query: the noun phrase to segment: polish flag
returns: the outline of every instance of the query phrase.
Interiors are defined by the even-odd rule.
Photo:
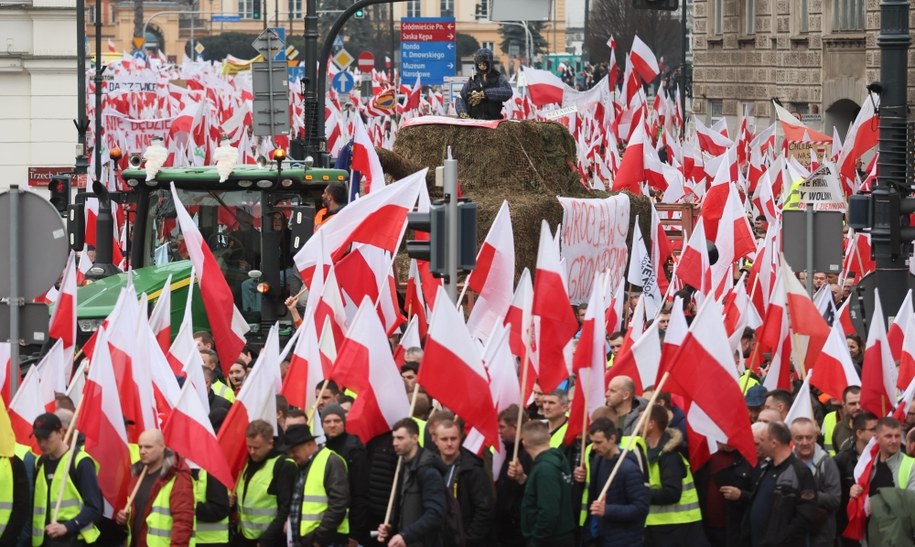
[[[419,332],[418,316],[414,315],[410,320],[394,351],[394,361],[399,367],[404,361],[406,350],[415,347],[422,347],[421,338]]]
[[[606,309],[605,318],[605,324],[608,336],[623,329],[623,307],[627,300],[625,291],[626,283],[625,276],[621,276],[615,292],[611,295],[609,303]]]
[[[194,389],[189,383],[185,383],[180,393],[175,407],[162,429],[166,445],[201,468],[231,491],[235,484],[234,476],[227,463],[209,419],[207,409],[202,406]]]
[[[683,342],[686,338],[689,328],[683,308],[683,301],[681,297],[675,297],[670,318],[663,342],[661,348],[661,361],[658,372],[659,379],[674,366],[678,355],[679,349]]]
[[[545,393],[551,392],[570,375],[566,365],[565,348],[572,340],[579,327],[570,302],[564,279],[563,268],[558,249],[547,222],[542,220],[532,306],[532,320],[537,349],[535,365],[538,371],[538,383]]]
[[[636,35],[634,36],[630,56],[630,60],[633,66],[634,71],[637,72],[645,83],[651,83],[660,73],[659,66],[655,55],[649,47]]]
[[[504,324],[510,329],[509,345],[511,353],[522,363],[528,366],[528,376],[526,385],[522,386],[522,399],[526,401],[532,391],[534,381],[536,377],[536,372],[531,361],[531,350],[533,326],[532,310],[533,290],[529,270],[524,268],[512,298],[512,302],[506,315]]]
[[[407,112],[419,108],[420,104],[422,87],[419,73],[417,73],[417,77],[414,85],[406,94],[406,98],[400,112]]]
[[[53,412],[55,408],[55,395],[52,387],[41,383],[37,367],[31,367],[26,375],[9,405],[9,414],[13,429],[18,443],[30,446],[35,453],[41,453],[37,440],[32,434],[34,420],[40,415],[47,412]]]
[[[719,254],[717,262],[711,266],[713,285],[716,289],[716,296],[720,296],[726,288],[733,283],[733,278],[726,277],[734,263],[738,260],[752,254],[756,251],[756,242],[746,214],[746,210],[735,185],[729,185],[727,198],[722,215],[718,224],[716,243]]]
[[[67,359],[72,362],[75,348],[76,334],[76,309],[77,267],[75,254],[71,249],[63,274],[60,286],[60,292],[50,322],[48,333],[49,338],[63,340],[63,347]],[[69,379],[69,369],[67,373]]]
[[[193,220],[181,202],[173,182],[171,188],[179,225],[184,236],[190,259],[198,277],[202,299],[211,327],[219,359],[225,374],[237,358],[246,342],[245,335],[249,330],[249,325],[234,304],[234,297],[218,264]]]
[[[617,192],[625,190],[637,195],[642,193],[641,183],[646,180],[644,159],[646,144],[649,140],[643,124],[639,122],[633,130],[628,142],[622,161],[613,179],[612,191]]]
[[[774,101],[773,104],[785,137],[784,144],[787,147],[788,142],[806,142],[829,143],[833,140],[830,137],[820,132],[812,130],[794,116],[787,110]]]
[[[190,278],[191,282],[188,289],[188,297],[183,318],[177,334],[168,351],[166,357],[174,376],[185,376],[190,372],[203,366],[203,362],[193,336],[192,310],[191,301],[192,303],[194,273],[192,269]],[[200,395],[208,401],[206,386],[201,384],[196,386]]]
[[[878,116],[876,108],[879,108],[880,98],[877,94],[868,93],[868,97],[864,99],[854,122],[848,132],[845,143],[836,162],[844,185],[852,183],[857,177],[856,162],[865,153],[876,146],[878,142],[879,132]]]
[[[389,337],[405,321],[397,301],[396,290],[392,272],[393,258],[390,253],[372,245],[359,245],[334,267],[346,308],[351,311],[346,314],[350,318],[355,315],[358,303],[368,297],[376,305],[378,314]]]
[[[344,333],[348,327],[344,304],[337,281],[335,270],[332,266],[324,280],[323,290],[315,308],[314,315],[316,328],[328,322],[332,332],[331,342],[337,347],[343,342]]]
[[[553,103],[562,105],[565,91],[568,87],[560,78],[549,71],[535,69],[527,67],[521,69],[527,83],[529,97],[531,102],[538,107]]]
[[[509,348],[509,329],[503,325],[496,325],[493,331],[489,336],[483,351],[482,358],[490,379],[490,392],[497,411],[501,412],[513,404],[521,406],[522,402],[518,376],[516,372],[516,363]],[[502,465],[507,455],[503,442],[493,446],[493,477],[498,478]],[[481,441],[478,445],[482,448],[482,436],[477,433]],[[465,447],[471,450],[476,447],[468,447],[465,442]]]
[[[99,464],[99,485],[106,503],[106,513],[109,506],[114,511],[126,507],[130,478],[130,456],[128,446],[128,438],[118,392],[119,388],[109,348],[108,332],[100,327],[97,347],[91,363],[83,394],[82,408],[76,424],[76,429],[86,437],[85,450]]]
[[[695,288],[704,294],[709,294],[711,289],[711,274],[706,237],[702,218],[700,217],[681,255],[674,274],[680,281]]]
[[[792,344],[799,345],[794,350],[795,354],[803,359],[803,366],[807,371],[815,366],[821,350],[830,334],[830,328],[819,311],[813,303],[805,290],[786,262],[783,262],[784,273],[784,284],[792,337]],[[795,363],[796,367],[801,363]]]
[[[8,408],[11,400],[12,369],[11,364],[11,348],[9,342],[0,342],[0,396]]]
[[[579,340],[572,360],[572,369],[577,378],[574,395],[571,406],[564,444],[569,446],[582,435],[593,412],[604,404],[604,376],[607,360],[604,315],[605,302],[598,273],[594,281]]]
[[[454,306],[442,287],[438,293],[430,325],[429,335],[424,350],[423,364],[420,368],[417,381],[430,395],[463,419],[468,426],[477,429],[485,438],[489,446],[500,446],[497,411],[491,397],[485,397],[489,392],[489,378],[475,344],[472,339],[461,314]],[[472,398],[466,396],[472,393],[477,395]]]
[[[385,187],[384,171],[374,146],[362,121],[361,116],[355,116],[354,123],[353,145],[351,159],[351,169],[362,173],[364,184],[365,194],[369,194]]]
[[[661,343],[658,323],[654,321],[641,333],[631,333],[634,341],[628,351],[620,351],[611,369],[614,377],[622,375],[630,377],[636,385],[636,389],[639,394],[656,384],[661,361]]]
[[[306,321],[299,327],[300,333],[291,356],[288,370],[281,386],[280,393],[289,401],[290,405],[307,410],[311,409],[315,402],[315,388],[324,378],[319,348],[318,337],[314,324],[310,321]]]
[[[861,541],[864,537],[867,525],[867,519],[869,511],[869,500],[868,491],[875,464],[878,458],[879,448],[875,435],[864,448],[854,469],[853,474],[856,483],[864,489],[864,493],[856,498],[850,499],[846,509],[848,524],[841,537],[857,541]]]
[[[845,335],[857,333],[851,319],[850,310],[851,297],[840,306],[836,313],[838,319],[838,323],[841,327],[842,331]]]
[[[425,302],[421,280],[418,265],[416,259],[411,259],[404,301],[404,307],[407,311],[411,324],[416,319],[420,337],[424,337],[428,331],[427,308]]]
[[[153,331],[155,337],[163,353],[167,353],[171,343],[171,278],[171,274],[169,274],[157,299],[149,318],[149,324]]]
[[[879,290],[874,288],[874,310],[871,315],[871,319],[862,368],[861,389],[861,407],[879,416],[884,416],[894,407],[896,391],[897,375],[895,364],[888,343],[881,302],[879,298]]]
[[[407,213],[412,210],[417,200],[421,185],[425,185],[426,168],[359,199],[343,208],[321,227],[322,238],[311,237],[294,257],[295,264],[306,284],[310,284],[315,264],[326,262],[319,258],[328,255],[336,262],[341,259],[353,243],[361,243],[378,247],[393,253],[397,251],[407,226]]]
[[[72,362],[67,358],[66,353],[63,347],[63,340],[58,339],[48,352],[44,356],[37,366],[38,371],[42,384],[49,386],[53,391],[61,393],[65,392],[70,380],[70,373],[72,369]]]
[[[138,356],[133,362],[135,381],[151,384],[154,406],[158,413],[155,423],[158,428],[168,416],[176,403],[181,389],[173,372],[166,356],[162,351],[158,341],[143,313],[138,315],[137,334],[136,338],[137,342]],[[141,299],[141,309],[146,309],[146,293]]]
[[[837,322],[830,330],[830,334],[815,364],[816,378],[810,382],[821,391],[840,401],[845,390],[850,385],[862,385],[860,379],[852,363],[844,335]]]
[[[732,351],[737,351],[740,340],[746,327],[756,329],[762,324],[762,320],[757,313],[754,307],[750,303],[743,277],[732,289],[725,299],[724,308],[724,322]]]
[[[399,369],[394,362],[384,329],[370,301],[366,299],[361,304],[338,353],[330,378],[340,385],[345,385],[358,395],[348,415],[349,432],[358,436],[364,444],[379,435],[390,431],[394,423],[410,415],[410,405]]]
[[[495,326],[501,323],[511,304],[515,266],[515,253],[513,231],[508,202],[504,200],[477,255],[476,267],[468,277],[467,282],[469,288],[478,294],[477,298],[467,320],[467,327],[472,336],[485,342]]]
[[[784,287],[786,283],[785,278],[786,272],[785,268],[780,268],[771,296],[761,330],[758,334],[758,339],[761,351],[767,350],[773,353],[770,367],[764,381],[764,386],[768,389],[790,389],[790,336],[787,299],[787,292]]]
[[[721,318],[723,311],[719,303],[711,298],[707,298],[693,321],[670,370],[669,382],[666,386],[671,393],[682,395],[688,402],[685,409],[690,427],[697,433],[706,436],[708,447],[695,447],[699,449],[707,448],[709,453],[717,452],[717,442],[725,443],[737,450],[753,466],[757,460],[754,441],[750,426],[750,421],[743,394],[738,384],[736,370]]]
[[[713,156],[720,156],[728,151],[735,143],[726,136],[708,127],[698,118],[693,119],[695,124],[698,141],[701,150]]]
[[[909,323],[913,322],[913,316],[914,314],[912,300],[912,290],[909,289],[901,305],[887,331],[887,339],[894,361],[900,361],[904,335]]]
[[[217,437],[218,442],[233,477],[238,477],[247,460],[245,432],[249,422],[259,419],[265,420],[273,426],[274,434],[278,433],[276,418],[276,396],[281,386],[281,377],[279,365],[279,349],[278,329],[275,324],[269,332],[265,346],[238,394],[225,419]]]
[[[899,362],[897,384],[897,388],[902,389],[909,385],[915,377],[915,321],[908,321],[906,328],[903,344],[901,350],[901,357]]]

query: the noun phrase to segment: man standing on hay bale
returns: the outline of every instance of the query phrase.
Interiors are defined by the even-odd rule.
[[[474,54],[475,73],[464,85],[456,102],[456,110],[460,118],[470,118],[488,120],[495,120],[502,119],[502,104],[512,97],[512,88],[501,72],[494,69],[492,51],[487,48],[481,48]]]

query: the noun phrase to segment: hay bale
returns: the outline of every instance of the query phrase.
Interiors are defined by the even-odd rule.
[[[434,187],[434,169],[446,159],[448,145],[452,150],[452,156],[458,160],[458,176],[464,196],[478,203],[478,245],[482,242],[503,200],[508,200],[511,210],[515,241],[517,276],[524,267],[535,269],[541,219],[546,219],[553,231],[562,220],[562,209],[556,197],[601,198],[612,194],[585,189],[580,183],[576,165],[575,140],[564,126],[555,122],[513,121],[502,123],[495,129],[441,125],[420,125],[400,129],[392,151],[386,151],[381,158],[383,167],[397,179],[405,175],[402,169],[407,168],[411,173],[423,167],[430,167],[427,183],[431,198],[442,197],[441,189]],[[646,196],[628,194],[631,206],[629,246],[636,213],[640,218],[640,228],[647,239],[650,235],[650,204]]]

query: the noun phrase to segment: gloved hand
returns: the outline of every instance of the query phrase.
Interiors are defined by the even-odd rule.
[[[469,118],[469,114],[465,112],[459,114],[459,118],[465,119]]]
[[[470,93],[468,100],[468,104],[471,106],[476,106],[480,104],[485,97],[485,93],[482,90],[478,91],[474,91]]]

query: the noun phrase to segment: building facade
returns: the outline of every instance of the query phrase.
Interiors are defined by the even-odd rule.
[[[738,123],[746,105],[757,118],[775,118],[771,102],[775,98],[812,128],[831,135],[834,126],[843,138],[867,94],[866,85],[879,79],[880,52],[877,45],[880,23],[879,0],[694,0],[694,34],[693,111],[708,122],[726,117],[733,129]],[[909,93],[911,97],[915,64],[915,48],[909,51]]]
[[[7,188],[12,184],[26,185],[29,167],[73,166],[76,154],[77,133],[72,121],[76,116],[77,92],[76,67],[77,38],[75,24],[75,0],[17,0],[13,2],[0,1],[0,93],[0,188]]]

